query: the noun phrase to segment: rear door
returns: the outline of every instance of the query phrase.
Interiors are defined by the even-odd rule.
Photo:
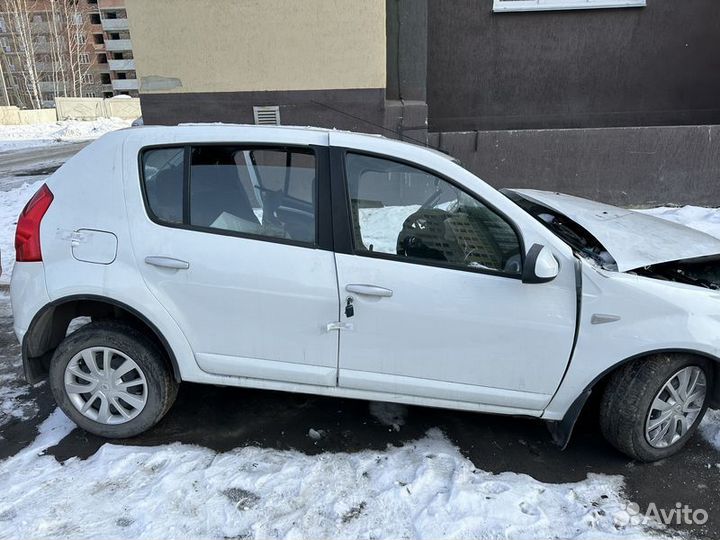
[[[315,133],[310,143],[190,143],[139,149],[139,186],[142,190],[144,206],[133,218],[133,241],[138,265],[148,287],[176,320],[192,346],[199,367],[207,373],[319,385],[336,385],[338,335],[327,331],[328,322],[337,320],[339,310],[336,273],[329,228],[323,224],[328,209],[321,194],[328,186],[326,135]]]

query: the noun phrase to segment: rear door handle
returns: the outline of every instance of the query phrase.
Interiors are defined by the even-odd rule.
[[[189,269],[189,262],[173,258],[160,256],[149,256],[145,258],[145,263],[151,265],[164,268],[175,269]]]
[[[390,297],[393,295],[393,291],[386,288],[373,285],[363,284],[348,284],[345,288],[347,292],[353,293],[361,295],[373,296],[382,297]]]

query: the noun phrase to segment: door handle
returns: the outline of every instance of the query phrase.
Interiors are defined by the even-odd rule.
[[[160,256],[149,256],[145,258],[145,263],[151,265],[164,268],[175,269],[188,269],[190,265],[187,261],[185,261],[173,258]]]
[[[393,291],[389,289],[373,285],[361,284],[348,284],[345,288],[347,292],[363,295],[381,297],[390,297],[393,295]]]

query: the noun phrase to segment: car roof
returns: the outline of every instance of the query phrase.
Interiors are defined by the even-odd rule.
[[[416,149],[420,148],[450,161],[458,163],[456,159],[449,155],[434,148],[421,144],[423,141],[409,142],[389,138],[379,134],[364,133],[328,128],[310,126],[272,125],[239,124],[216,122],[207,123],[182,123],[173,126],[155,125],[146,125],[131,127],[113,132],[119,135],[129,137],[136,135],[150,136],[156,140],[155,144],[164,144],[162,139],[173,138],[181,133],[185,137],[191,134],[198,133],[197,142],[214,141],[224,133],[232,133],[232,137],[236,137],[241,133],[252,140],[254,132],[264,140],[275,135],[280,139],[288,135],[297,135],[302,133],[313,134],[342,134],[342,140],[347,146],[362,148],[370,141],[387,143],[390,150],[393,146],[409,147]]]

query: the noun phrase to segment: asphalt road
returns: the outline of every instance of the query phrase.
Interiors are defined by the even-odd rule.
[[[204,446],[219,452],[246,445],[298,450],[310,454],[328,451],[353,452],[366,449],[385,449],[388,444],[397,445],[422,437],[429,428],[439,427],[479,469],[498,473],[508,471],[528,474],[543,482],[562,483],[583,480],[590,473],[619,474],[626,478],[626,496],[644,508],[653,501],[658,508],[673,509],[676,502],[707,510],[710,520],[703,526],[679,528],[698,538],[720,538],[720,470],[715,464],[720,462],[720,453],[697,435],[680,455],[652,465],[634,463],[608,445],[600,435],[592,406],[582,417],[569,447],[563,451],[553,445],[542,421],[409,406],[403,427],[398,431],[381,424],[369,411],[368,402],[283,393],[187,384],[182,386],[176,405],[161,423],[145,434],[116,444],[155,445],[179,442]],[[37,427],[54,408],[48,386],[43,384],[30,390],[29,399],[33,400],[37,413],[29,420],[13,420],[0,428],[0,459],[15,454],[35,438]],[[73,457],[87,459],[106,442],[77,428],[47,452],[60,461]],[[12,373],[21,387],[19,352],[11,327],[11,316],[0,317],[0,376]],[[317,441],[307,436],[310,428],[326,431],[326,436]]]
[[[35,176],[51,174],[65,161],[90,143],[92,141],[80,141],[82,142],[62,143],[51,146],[45,146],[0,152],[0,190],[8,191],[17,187],[23,183],[27,176]]]

